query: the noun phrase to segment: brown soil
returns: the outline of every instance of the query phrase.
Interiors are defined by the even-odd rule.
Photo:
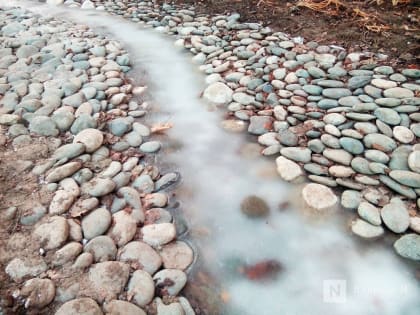
[[[334,44],[342,46],[350,50],[368,50],[372,52],[380,52],[388,55],[394,59],[398,58],[401,65],[418,65],[420,60],[420,0],[412,0],[410,4],[401,4],[395,7],[391,5],[391,0],[384,0],[382,5],[377,5],[375,0],[369,1],[342,1],[349,9],[340,8],[335,16],[331,10],[335,10],[334,4],[328,7],[329,13],[314,11],[308,8],[297,5],[299,1],[263,0],[176,0],[172,2],[181,5],[194,4],[197,13],[213,15],[240,12],[242,22],[259,22],[266,26],[271,26],[274,30],[284,32],[293,36],[302,36],[307,41],[315,41],[322,44]],[[370,15],[375,15],[377,19],[370,17],[364,21],[354,15],[352,9],[359,9]],[[367,29],[375,25],[389,28],[378,32]],[[168,2],[163,0],[157,2]],[[322,2],[317,0],[313,2]]]

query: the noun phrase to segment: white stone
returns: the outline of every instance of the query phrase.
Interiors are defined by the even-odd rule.
[[[231,102],[232,100],[233,91],[227,86],[223,83],[219,82],[215,82],[208,86],[204,91],[203,95],[204,99],[216,105],[225,105]]]
[[[174,224],[170,223],[161,223],[159,224],[152,224],[144,226],[141,230],[143,237],[143,241],[148,244],[152,246],[160,246],[168,243],[174,239],[176,235],[176,230]]]
[[[278,172],[282,179],[286,180],[287,181],[292,181],[303,175],[303,172],[300,166],[296,163],[282,156],[281,156],[276,159],[277,169]]]
[[[332,207],[337,204],[338,199],[331,189],[326,186],[319,184],[313,183],[309,183],[303,188],[302,192],[303,198],[308,205],[313,208],[319,210],[324,210]]]
[[[88,128],[83,130],[76,135],[73,140],[73,143],[82,143],[84,144],[86,148],[86,152],[90,153],[95,151],[96,150],[102,145],[103,139],[103,134],[99,130],[91,128]]]
[[[407,144],[413,141],[415,137],[414,133],[409,129],[407,127],[401,126],[395,126],[393,129],[393,134],[396,140],[397,140],[402,143]]]

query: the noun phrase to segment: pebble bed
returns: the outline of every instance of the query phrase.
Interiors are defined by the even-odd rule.
[[[187,282],[186,270],[194,260],[193,250],[187,243],[177,238],[177,229],[170,212],[166,210],[170,197],[167,191],[180,178],[178,173],[161,173],[157,166],[147,160],[159,151],[162,143],[153,139],[153,129],[142,122],[146,113],[147,102],[143,102],[147,88],[130,84],[125,74],[130,68],[130,59],[119,43],[94,34],[88,27],[50,18],[44,18],[23,9],[0,10],[1,47],[0,52],[0,123],[3,127],[0,141],[15,151],[48,138],[48,148],[52,153],[48,158],[31,161],[27,158],[24,169],[37,176],[45,191],[52,195],[47,204],[37,203],[20,215],[20,208],[15,205],[2,211],[2,219],[11,221],[18,220],[21,226],[32,227],[26,247],[31,253],[27,256],[17,253],[7,263],[5,270],[15,289],[12,293],[14,310],[18,307],[26,308],[30,313],[36,313],[53,303],[54,314],[196,314],[187,299],[178,295]],[[70,282],[62,283],[62,278],[70,278]]]
[[[19,287],[13,294],[14,299],[30,310],[41,309],[54,302],[59,304],[55,314],[115,314],[163,314],[187,315],[195,313],[187,299],[178,295],[187,282],[186,271],[194,259],[194,253],[187,243],[176,239],[177,231],[170,212],[164,209],[168,203],[166,188],[178,180],[178,173],[162,174],[156,166],[147,162],[147,157],[160,151],[161,143],[153,139],[151,129],[141,121],[147,113],[143,100],[147,87],[131,85],[124,73],[130,70],[129,56],[118,43],[96,35],[86,27],[54,19],[46,19],[21,9],[0,11],[0,124],[6,128],[0,138],[2,143],[10,142],[14,149],[30,144],[39,137],[53,137],[54,151],[50,157],[27,166],[53,196],[50,204],[37,206],[20,218],[21,225],[33,226],[32,237],[40,254],[37,258],[17,256],[7,264],[6,273]],[[352,233],[366,239],[375,239],[384,235],[387,230],[400,235],[393,247],[400,256],[413,260],[420,260],[420,154],[419,69],[397,69],[384,65],[386,56],[367,53],[349,53],[337,46],[321,46],[313,42],[304,44],[302,38],[292,38],[255,23],[241,23],[238,14],[223,16],[196,16],[193,9],[135,1],[83,1],[64,1],[65,6],[104,10],[178,37],[174,45],[193,52],[192,60],[207,77],[203,97],[208,103],[228,109],[228,118],[222,122],[224,128],[233,132],[248,131],[264,148],[260,154],[274,157],[278,173],[283,180],[299,183],[308,178],[311,182],[304,185],[301,198],[317,213],[324,213],[338,204],[358,214],[351,226]],[[60,281],[50,276],[52,271],[66,275],[81,274],[83,286],[79,285],[79,279],[66,288],[60,287]],[[5,210],[8,219],[13,220],[17,207]],[[62,0],[46,0],[54,4],[62,4]]]
[[[193,7],[179,7],[167,4],[161,6],[148,2],[122,1],[84,1],[81,7],[103,10],[177,37],[175,46],[187,49],[195,56],[191,59],[207,77],[203,98],[209,103],[227,109],[229,118],[221,122],[224,128],[233,132],[248,131],[263,146],[262,155],[276,157],[277,171],[283,180],[297,184],[306,178],[313,182],[305,185],[302,191],[303,200],[318,213],[326,212],[340,202],[342,207],[357,212],[358,218],[351,223],[351,232],[365,239],[375,239],[384,235],[386,230],[402,235],[394,244],[395,251],[403,257],[420,261],[420,217],[418,213],[420,205],[420,96],[420,69],[396,69],[386,64],[388,56],[366,52],[349,52],[338,46],[325,46],[312,42],[304,43],[303,38],[291,38],[287,35],[256,23],[242,23],[239,14],[213,16],[196,16]],[[65,1],[68,6],[79,7],[75,1]]]

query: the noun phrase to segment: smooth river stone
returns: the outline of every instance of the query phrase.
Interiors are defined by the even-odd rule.
[[[393,134],[395,139],[402,143],[407,144],[412,142],[415,138],[415,136],[411,130],[406,127],[402,126],[395,126],[393,130]]]
[[[286,158],[282,156],[281,156],[276,159],[277,171],[282,179],[286,181],[292,181],[298,178],[302,175],[303,175],[303,172],[301,168],[297,163]]]
[[[347,84],[348,88],[352,90],[363,87],[370,83],[371,79],[371,77],[369,76],[354,76],[349,79]]]
[[[390,107],[395,107],[400,105],[401,103],[401,99],[393,98],[379,98],[375,100],[375,103],[381,106]]]
[[[103,315],[101,309],[98,305],[93,299],[87,298],[80,298],[69,301],[65,303],[56,311],[55,315],[78,315],[82,314],[91,315]]]
[[[112,300],[111,302],[104,304],[103,308],[106,313],[106,314],[125,315],[146,315],[146,313],[139,307],[131,303],[125,301],[119,300]]]
[[[161,267],[162,263],[162,259],[156,251],[149,245],[143,242],[139,241],[128,242],[119,252],[118,255],[118,260],[137,264],[139,268],[152,275]]]
[[[370,175],[374,174],[373,173],[370,168],[369,165],[370,165],[369,161],[361,157],[355,157],[351,162],[351,167],[357,172],[361,174]]]
[[[389,177],[384,175],[379,175],[379,179],[380,181],[391,189],[406,197],[410,199],[416,199],[416,193],[413,189],[406,186],[400,184]]]
[[[402,170],[394,170],[389,173],[390,177],[401,184],[411,187],[416,188],[420,188],[420,174],[418,173]]]
[[[408,89],[399,87],[396,87],[392,88],[384,90],[384,96],[388,98],[400,98],[398,99],[409,98],[414,97],[414,92]]]
[[[417,173],[420,173],[420,150],[416,150],[418,151],[414,151],[408,155],[408,165],[411,170]]]
[[[97,177],[99,178],[95,178],[90,181],[83,184],[82,184],[81,188],[83,193],[86,193],[94,197],[98,197],[103,196],[111,192],[115,189],[116,185],[111,179],[105,178],[101,178]]]
[[[409,213],[403,201],[399,198],[395,197],[395,198],[391,199],[391,202],[383,207],[381,211],[381,216],[384,223],[390,230],[396,233],[402,233],[408,229],[410,221]]]
[[[370,239],[376,238],[384,234],[384,229],[380,226],[376,226],[369,223],[363,220],[359,219],[356,219],[352,224],[351,228],[353,233],[363,238]]]
[[[341,198],[341,205],[345,208],[352,209],[357,209],[361,201],[361,194],[359,191],[353,190],[346,190],[342,193]]]
[[[233,91],[227,86],[224,84],[220,82],[215,82],[207,87],[204,91],[203,96],[204,99],[214,104],[221,105],[225,105],[231,102],[232,100]]]
[[[382,134],[377,133],[373,133],[365,136],[363,141],[366,147],[376,149],[385,152],[389,152],[393,150],[397,147],[397,145],[395,141],[389,137]]]
[[[311,159],[311,152],[308,148],[296,147],[285,147],[287,148],[282,148],[280,151],[281,155],[285,156],[285,157],[297,162],[299,162],[308,163]]]
[[[155,289],[155,285],[153,279],[150,274],[142,270],[136,270],[132,275],[128,283],[128,289],[127,291],[128,295],[132,297],[132,301],[137,305],[142,307],[145,306],[151,302],[154,296]]]
[[[156,283],[156,287],[160,288],[162,295],[176,296],[183,288],[187,281],[187,276],[183,271],[175,269],[163,269],[155,274],[153,277],[154,282]]]
[[[379,108],[374,111],[374,115],[383,122],[390,125],[397,125],[401,122],[401,118],[399,114],[395,111],[389,108]]]
[[[51,216],[47,221],[35,228],[33,234],[33,238],[38,242],[39,246],[47,250],[54,249],[59,247],[64,244],[67,239],[69,235],[69,227],[66,219],[60,216]]]
[[[360,154],[364,152],[364,147],[361,141],[358,140],[353,138],[347,137],[341,137],[339,141],[342,148],[350,153],[355,154]]]
[[[78,161],[74,162],[70,162],[56,168],[50,171],[46,177],[46,181],[49,183],[57,182],[64,178],[68,177],[72,175],[82,167],[82,163]]]
[[[144,226],[141,230],[143,237],[143,241],[148,244],[152,246],[160,246],[168,243],[173,240],[176,236],[176,232],[175,225],[171,223],[161,223],[159,224],[152,224]]]
[[[328,98],[335,99],[339,99],[342,97],[353,95],[349,89],[343,88],[327,88],[322,91],[322,95]]]
[[[93,295],[98,302],[109,301],[117,298],[117,297],[124,289],[129,277],[130,269],[130,265],[120,262],[110,261],[95,264],[89,269],[88,278],[88,292]]]
[[[411,259],[412,260],[419,261],[420,259],[420,235],[413,233],[409,234],[407,234],[403,236],[394,243],[394,248],[399,255],[405,258]]]
[[[102,145],[103,141],[103,136],[102,132],[96,129],[90,128],[88,128],[83,130],[76,135],[73,140],[73,143],[81,143],[85,145],[86,151],[86,152],[90,153],[95,151],[96,150]]]
[[[390,161],[389,162],[389,167],[393,170],[409,170],[408,161],[408,157],[412,151],[412,146],[408,145],[401,145],[392,152]]]
[[[388,89],[393,88],[397,86],[397,83],[392,81],[381,79],[373,79],[371,82],[372,85],[379,88],[384,89]]]
[[[377,150],[366,150],[365,153],[364,152],[366,158],[372,161],[380,163],[384,163],[384,164],[388,163],[389,159],[390,159],[388,155],[381,151]]]
[[[325,210],[332,207],[337,204],[338,198],[329,187],[319,184],[313,183],[309,183],[311,184],[306,184],[302,191],[302,195],[304,200],[308,206],[314,209],[319,210]]]
[[[107,231],[111,223],[111,212],[104,208],[99,208],[94,210],[84,217],[81,222],[83,234],[85,239],[91,239],[104,233]]]
[[[344,150],[340,149],[330,149],[326,148],[323,152],[324,157],[328,158],[328,159],[341,164],[346,165],[350,165],[351,162],[353,158],[352,154]]]
[[[382,221],[381,222],[380,209],[376,207],[368,202],[362,201],[359,205],[357,210],[360,217],[367,221],[371,224],[378,226],[380,226]]]

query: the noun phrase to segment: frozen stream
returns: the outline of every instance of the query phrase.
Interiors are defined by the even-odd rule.
[[[176,49],[173,45],[173,39],[130,22],[99,12],[66,9],[62,7],[52,9],[46,5],[8,0],[11,5],[20,4],[45,16],[51,14],[58,17],[86,24],[92,28],[124,43],[131,56],[134,69],[130,75],[136,79],[146,70],[150,94],[157,105],[151,119],[162,122],[169,121],[175,126],[168,132],[169,140],[181,144],[177,150],[168,150],[156,157],[164,163],[174,163],[182,175],[179,198],[191,231],[191,240],[202,252],[200,260],[215,276],[220,285],[229,297],[224,314],[263,315],[366,315],[370,314],[393,315],[418,314],[420,307],[420,289],[410,269],[395,255],[390,246],[386,248],[379,243],[363,244],[351,236],[347,230],[345,218],[341,216],[327,218],[313,222],[304,217],[298,207],[298,202],[292,202],[292,208],[280,212],[277,205],[288,200],[294,193],[293,187],[282,183],[275,171],[274,161],[250,154],[242,154],[246,142],[244,136],[226,133],[220,126],[222,112],[210,110],[198,96],[204,88],[204,77],[190,61],[191,56]],[[282,263],[283,269],[276,279],[262,282],[252,281],[231,269],[232,261],[239,260],[247,264],[257,263],[265,259],[274,259]],[[249,194],[255,194],[267,200],[271,207],[270,215],[265,219],[249,219],[240,212],[240,201]],[[325,280],[345,280],[347,293],[337,303],[327,303],[330,291]],[[208,229],[209,233],[197,233],[204,228]],[[338,287],[333,283],[333,290]]]

